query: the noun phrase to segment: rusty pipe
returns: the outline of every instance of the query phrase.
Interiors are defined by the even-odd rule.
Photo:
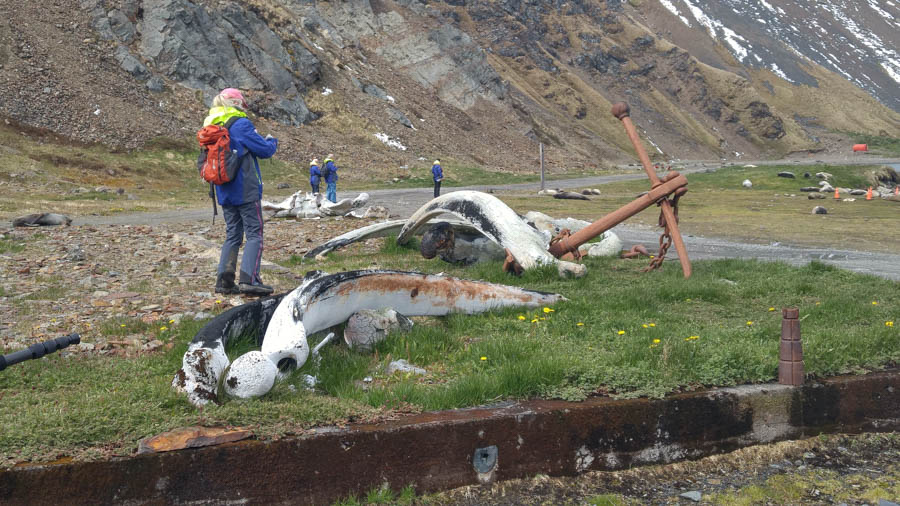
[[[665,183],[661,183],[646,193],[633,201],[606,215],[575,233],[550,245],[549,252],[556,257],[570,260],[570,255],[582,244],[596,237],[630,217],[635,215],[659,201],[664,201],[666,196],[687,184],[687,179],[682,175],[672,171],[669,178]]]
[[[634,147],[643,166],[654,188],[662,184],[658,176],[652,168],[649,158],[641,143],[635,127],[630,118],[630,106],[624,102],[620,102],[613,105],[611,111],[613,115],[623,123],[627,134]],[[671,205],[666,199],[660,202],[661,211],[668,227],[669,234],[678,254],[685,278],[691,277],[692,269],[684,243],[677,225],[677,220]]]

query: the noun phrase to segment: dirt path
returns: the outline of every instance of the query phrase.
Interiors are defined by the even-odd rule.
[[[776,243],[768,245],[742,243],[711,237],[686,236],[685,240],[692,259],[741,258],[788,262],[794,265],[802,265],[814,260],[825,262],[848,270],[900,280],[900,255],[838,249],[798,247]],[[165,212],[130,214],[111,216],[85,216],[75,218],[73,225],[151,225],[161,223],[189,223],[208,222],[212,216],[209,207],[194,209],[183,209]],[[370,205],[382,205],[399,217],[407,217],[431,198],[431,188],[369,190]],[[636,167],[628,166],[635,173],[588,177],[546,182],[547,188],[581,188],[621,181],[646,178],[645,174]],[[658,231],[621,225],[614,229],[628,247],[640,243],[652,248],[658,243]],[[449,188],[444,191],[474,190],[479,191],[537,191],[541,185],[537,182],[502,185],[487,185]],[[855,164],[899,164],[899,159],[831,159],[830,163]],[[721,166],[719,162],[693,162],[683,164],[682,172],[687,174]],[[740,163],[760,165],[771,164],[802,166],[821,163],[821,160],[789,160],[775,162],[761,161]],[[673,251],[670,258],[677,258]],[[348,192],[341,192],[344,197]]]

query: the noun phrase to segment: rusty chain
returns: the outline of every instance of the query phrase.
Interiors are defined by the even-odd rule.
[[[651,259],[649,264],[641,272],[647,272],[661,267],[668,250],[672,243],[672,239],[670,233],[669,228],[662,211],[660,211],[658,222],[658,226],[663,227],[663,231],[659,240],[659,250],[657,256]],[[678,201],[684,193],[683,191],[675,191],[672,199],[668,200],[672,208],[676,223],[678,220]],[[657,205],[661,205],[661,202],[667,199],[663,198]]]

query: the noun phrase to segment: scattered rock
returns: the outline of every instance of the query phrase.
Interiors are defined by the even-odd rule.
[[[794,173],[788,171],[778,172],[777,175],[778,177],[789,178],[793,179],[796,177]]]
[[[826,195],[822,193],[816,192],[812,192],[808,194],[808,199],[825,199]]]
[[[419,375],[423,375],[428,374],[426,370],[410,364],[404,359],[393,361],[388,365],[386,372],[388,376],[392,375],[397,372],[409,373]]]
[[[812,214],[823,214],[821,215],[827,214],[827,209],[821,206],[817,206],[813,208]]]
[[[861,196],[866,195],[867,191],[868,190],[858,189],[854,189],[849,191],[850,195],[857,196]]]
[[[695,502],[700,502],[702,497],[701,491],[691,491],[680,494],[680,497],[688,499]]]
[[[742,186],[745,188],[752,188],[752,183],[749,179],[745,179],[742,183]]]
[[[410,319],[389,308],[378,310],[363,310],[353,314],[348,320],[344,332],[344,340],[351,348],[366,351],[372,351],[376,343],[381,341],[391,334],[397,331],[409,331],[413,324]]]
[[[276,186],[277,189],[286,189],[290,188],[290,184],[289,184],[285,182],[280,182],[282,183],[278,183]]]
[[[825,172],[818,172],[815,174],[817,178],[822,179],[827,181],[833,177],[833,175],[829,173]]]
[[[804,187],[800,188],[801,193],[802,192],[816,192],[820,190],[820,188],[818,187]]]

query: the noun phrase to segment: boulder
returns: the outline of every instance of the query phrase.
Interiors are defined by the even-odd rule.
[[[742,186],[745,188],[752,188],[752,183],[749,179],[745,179],[742,183]]]
[[[796,177],[794,173],[786,171],[782,171],[784,172],[780,172],[776,175],[779,177],[788,178],[794,179]]]
[[[344,332],[344,340],[351,348],[363,351],[372,351],[377,343],[383,340],[389,335],[398,331],[406,332],[414,326],[410,319],[389,308],[378,310],[362,310],[355,313],[348,319]]]
[[[812,192],[808,194],[808,199],[825,199],[826,197],[827,196],[822,193],[818,192]]]
[[[822,215],[827,214],[827,209],[821,206],[817,206],[813,208],[812,213],[813,214],[820,214]]]

